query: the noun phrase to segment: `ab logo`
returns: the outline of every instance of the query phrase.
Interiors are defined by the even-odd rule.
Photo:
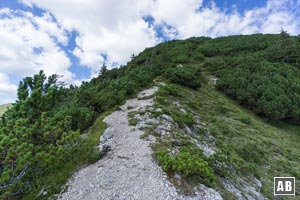
[[[274,177],[274,195],[295,195],[295,177]]]

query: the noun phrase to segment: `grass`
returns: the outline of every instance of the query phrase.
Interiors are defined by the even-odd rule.
[[[138,124],[139,120],[135,118],[131,118],[130,120],[129,118],[129,125],[132,126],[136,126]]]
[[[86,138],[82,140],[80,146],[73,151],[71,156],[62,162],[60,166],[54,170],[42,177],[33,177],[39,181],[39,183],[32,185],[31,192],[24,197],[24,199],[37,199],[36,196],[41,190],[43,187],[47,191],[47,195],[42,197],[38,197],[38,199],[45,199],[49,198],[51,199],[55,199],[54,195],[60,193],[62,190],[62,188],[75,171],[84,166],[95,162],[101,158],[98,148],[99,142],[100,135],[101,136],[106,128],[106,124],[107,123],[103,122],[104,118],[113,111],[108,111],[101,114],[95,121],[88,134]]]
[[[213,86],[203,85],[200,89],[196,90],[189,89],[178,85],[171,84],[176,90],[177,95],[172,95],[163,88],[156,100],[156,106],[162,109],[166,114],[171,115],[176,113],[176,108],[172,102],[179,102],[185,109],[189,113],[199,116],[201,122],[205,124],[205,130],[208,130],[216,139],[216,143],[219,154],[213,159],[219,159],[224,161],[229,166],[238,170],[238,175],[246,179],[252,176],[258,178],[262,183],[261,191],[266,198],[273,199],[273,177],[278,176],[296,176],[296,181],[300,181],[300,126],[293,125],[282,122],[276,122],[270,123],[255,115],[221,93],[215,90]],[[220,181],[217,187],[224,197],[230,195],[222,187]],[[201,129],[197,137],[202,140],[207,140],[207,138]],[[218,169],[216,166],[215,173],[224,173],[224,169]],[[158,140],[161,144],[166,146],[171,144],[165,141]],[[196,123],[188,118],[187,122]],[[230,178],[235,181],[235,175]]]
[[[3,104],[5,105],[0,105],[0,117],[9,107],[13,104]]]
[[[130,110],[136,108],[132,106],[127,106],[127,110]]]

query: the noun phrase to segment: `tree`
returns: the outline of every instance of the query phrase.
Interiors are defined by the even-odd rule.
[[[35,176],[41,176],[51,168],[56,166],[59,162],[65,158],[79,141],[79,131],[72,130],[72,117],[66,114],[62,108],[56,111],[56,107],[60,101],[60,93],[62,89],[56,85],[58,75],[53,75],[47,78],[44,73],[41,71],[32,77],[26,77],[20,82],[18,90],[18,100],[13,106],[2,118],[0,125],[0,199],[13,199],[15,194],[19,195],[26,192],[30,189],[30,185]]]
[[[99,76],[103,76],[106,75],[107,71],[108,71],[107,68],[105,61],[104,61],[99,73]]]
[[[131,58],[131,60],[135,58],[135,54],[133,53],[130,58]]]

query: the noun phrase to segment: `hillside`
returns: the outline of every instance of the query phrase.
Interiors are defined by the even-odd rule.
[[[195,192],[195,187],[200,183],[215,190],[225,199],[273,199],[273,176],[295,176],[299,181],[299,146],[297,138],[299,137],[300,95],[300,65],[300,37],[293,37],[283,32],[277,35],[265,35],[233,36],[213,39],[203,37],[190,39],[183,41],[170,41],[145,50],[125,66],[110,70],[102,69],[98,77],[77,87],[64,88],[57,83],[57,76],[46,77],[42,71],[33,77],[27,77],[20,83],[18,91],[18,100],[0,123],[0,150],[4,153],[0,161],[0,197],[6,199],[31,199],[42,196],[46,197],[59,193],[70,176],[83,165],[107,161],[104,152],[98,155],[99,138],[108,126],[102,121],[105,117],[118,111],[119,107],[128,99],[135,98],[138,92],[156,84],[160,90],[148,97],[139,97],[138,100],[154,98],[154,103],[150,109],[132,111],[128,113],[128,124],[134,128],[141,129],[144,139],[151,140],[152,153],[155,161],[168,176],[168,181],[182,193],[189,196]]]
[[[10,104],[2,104],[4,105],[0,105],[0,116],[12,105]]]

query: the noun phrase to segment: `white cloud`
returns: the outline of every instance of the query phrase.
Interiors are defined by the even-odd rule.
[[[17,89],[17,86],[14,85],[10,83],[8,75],[3,73],[0,73],[0,93],[16,93]]]
[[[0,105],[7,103],[9,103],[14,102],[16,98],[17,86],[13,84],[11,84],[9,79],[8,75],[0,72]]]
[[[151,12],[157,23],[161,23],[164,22],[173,26],[181,26],[184,24],[186,24],[187,20],[191,19],[191,18],[196,11],[202,4],[202,0],[184,0],[186,1],[178,0],[157,0],[152,7],[152,12]]]
[[[1,42],[0,51],[0,71],[9,74],[13,74],[21,76],[21,77],[34,74],[35,73],[42,69],[48,74],[55,73],[63,73],[70,65],[70,60],[57,44],[56,40],[62,43],[66,43],[68,38],[66,37],[65,32],[57,27],[56,23],[51,20],[49,14],[46,14],[41,17],[33,16],[31,13],[19,11],[15,11],[4,9],[0,14],[0,38]]]
[[[65,45],[67,44],[68,40],[68,38],[65,31],[61,28],[54,22],[52,21],[54,20],[52,16],[48,13],[46,13],[41,17],[31,17],[32,21],[38,26],[38,30],[46,33],[52,37],[54,37],[58,40],[57,41]]]
[[[41,17],[35,16],[31,13],[18,10],[14,11],[6,8],[0,10],[0,38],[1,42],[0,51],[0,87],[1,99],[11,99],[9,98],[4,98],[10,94],[15,97],[16,95],[16,86],[9,83],[8,75],[12,75],[22,78],[25,76],[30,76],[36,73],[40,70],[44,70],[47,76],[48,75],[55,73],[65,76],[61,79],[69,83],[73,83],[74,75],[68,69],[71,63],[64,51],[57,44],[66,45],[68,41],[67,32],[56,24],[53,18],[49,13],[45,13]]]
[[[77,31],[79,35],[76,39],[77,48],[75,48],[73,52],[80,60],[80,64],[87,66],[92,69],[92,73],[96,73],[100,68],[104,59],[102,55],[107,55],[108,63],[116,62],[120,64],[126,63],[129,59],[132,53],[136,54],[143,50],[145,47],[152,46],[157,43],[154,30],[141,18],[148,13],[148,9],[152,4],[151,0],[140,1],[136,0],[126,0],[122,1],[114,0],[108,1],[80,0],[76,1],[68,0],[63,1],[57,0],[31,0],[29,5],[34,5],[50,11],[64,28]]]
[[[297,23],[295,23],[294,18],[287,13],[285,12],[278,12],[277,14],[273,13],[268,16],[265,21],[262,25],[262,32],[271,33],[278,33],[281,29],[281,27],[288,32],[291,33],[295,34],[298,27]]]
[[[177,0],[172,1],[170,0],[157,0],[152,12],[156,25],[162,25],[165,23],[171,25],[179,34],[175,36],[183,39],[194,36],[201,36],[203,35],[212,37],[225,36],[235,34],[248,34],[260,32],[261,33],[278,33],[282,27],[291,34],[298,34],[300,23],[297,16],[291,8],[295,7],[295,1],[291,0],[269,0],[265,7],[252,9],[248,10],[244,13],[238,13],[235,8],[230,14],[218,8],[213,2],[209,7],[201,7],[199,10],[202,1],[192,0],[183,1]]]

